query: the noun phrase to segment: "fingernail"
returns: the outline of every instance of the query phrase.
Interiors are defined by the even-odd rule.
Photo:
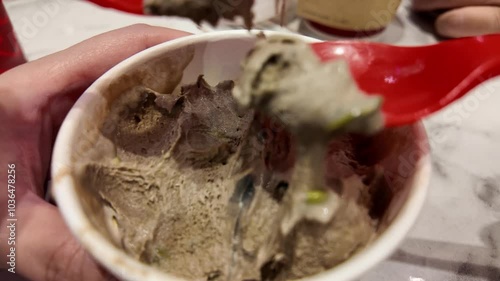
[[[460,37],[465,30],[465,16],[460,13],[445,13],[439,17],[436,21],[436,29],[438,33],[444,36],[451,37]]]

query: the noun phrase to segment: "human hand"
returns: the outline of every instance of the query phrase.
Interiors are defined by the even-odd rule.
[[[413,9],[416,11],[432,11],[445,9],[447,11],[439,16],[436,21],[436,29],[439,34],[448,37],[461,37],[472,36],[496,33],[500,33],[500,0],[413,0]]]
[[[4,73],[0,77],[0,173],[1,185],[6,187],[8,164],[15,164],[16,186],[16,272],[34,281],[95,281],[112,280],[111,276],[101,269],[71,235],[56,207],[44,201],[44,185],[47,179],[52,148],[56,134],[65,116],[78,97],[92,82],[117,63],[138,52],[152,46],[188,34],[181,31],[143,25],[136,25],[100,35],[60,52],[20,66]],[[2,230],[6,229],[8,191],[1,187],[0,192],[0,226]],[[2,269],[7,266],[6,257],[11,246],[7,244],[7,231],[0,231],[0,260]]]

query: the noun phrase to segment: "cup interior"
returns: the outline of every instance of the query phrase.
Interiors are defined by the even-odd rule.
[[[52,172],[54,193],[61,212],[70,228],[86,249],[109,270],[124,280],[180,280],[180,279],[141,263],[127,254],[123,250],[118,238],[119,234],[109,208],[101,199],[98,191],[80,184],[76,176],[79,172],[79,162],[90,159],[101,159],[112,156],[96,151],[95,146],[108,145],[99,138],[101,132],[109,125],[105,121],[110,113],[113,104],[124,94],[141,85],[158,92],[166,93],[179,90],[180,85],[193,83],[201,74],[211,86],[223,80],[237,80],[241,72],[240,63],[256,43],[256,34],[243,31],[221,32],[192,36],[165,43],[142,52],[124,61],[109,71],[93,84],[80,98],[68,115],[58,135],[53,157]],[[386,171],[385,176],[393,193],[381,220],[379,236],[371,244],[341,265],[306,280],[328,280],[347,281],[355,278],[391,254],[409,230],[416,218],[424,201],[430,170],[427,139],[422,124],[416,124],[405,127],[387,129],[361,145],[372,154],[371,160]],[[310,42],[314,39],[301,38]],[[267,36],[277,36],[273,32]],[[297,35],[285,35],[297,38]]]

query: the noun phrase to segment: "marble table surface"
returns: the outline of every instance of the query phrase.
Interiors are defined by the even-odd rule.
[[[423,121],[428,131],[432,151],[433,173],[428,197],[418,221],[394,255],[366,274],[360,281],[500,281],[500,166],[497,161],[500,157],[500,79],[493,79],[477,88],[469,95],[446,110]],[[33,60],[61,50],[97,34],[136,23],[143,23],[180,29],[196,33],[211,31],[209,26],[199,27],[186,20],[175,18],[135,16],[97,7],[84,1],[58,0],[4,0],[23,49],[28,59]],[[408,2],[404,1],[396,20],[383,34],[371,39],[401,45],[426,45],[437,41],[428,26],[419,24],[409,13]],[[297,19],[288,25],[289,30],[311,35]],[[259,10],[268,11],[269,0],[259,1]],[[273,25],[262,23],[259,27],[275,29],[281,29]],[[217,29],[232,28],[229,24]],[[311,36],[321,37],[318,33]]]

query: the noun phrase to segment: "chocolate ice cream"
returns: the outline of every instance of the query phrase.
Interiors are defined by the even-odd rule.
[[[314,220],[320,223],[328,223],[335,215],[340,205],[338,195],[325,185],[323,176],[325,164],[324,158],[329,140],[345,132],[372,134],[383,128],[383,119],[380,110],[381,98],[364,94],[357,86],[350,73],[347,62],[340,59],[328,62],[321,62],[308,43],[286,37],[268,39],[261,39],[247,57],[243,64],[243,72],[233,95],[243,107],[252,108],[279,119],[296,138],[298,146],[296,163],[291,181],[291,189],[285,198],[280,217],[281,233],[287,234],[303,219]],[[307,199],[308,195],[323,199],[311,204]]]

